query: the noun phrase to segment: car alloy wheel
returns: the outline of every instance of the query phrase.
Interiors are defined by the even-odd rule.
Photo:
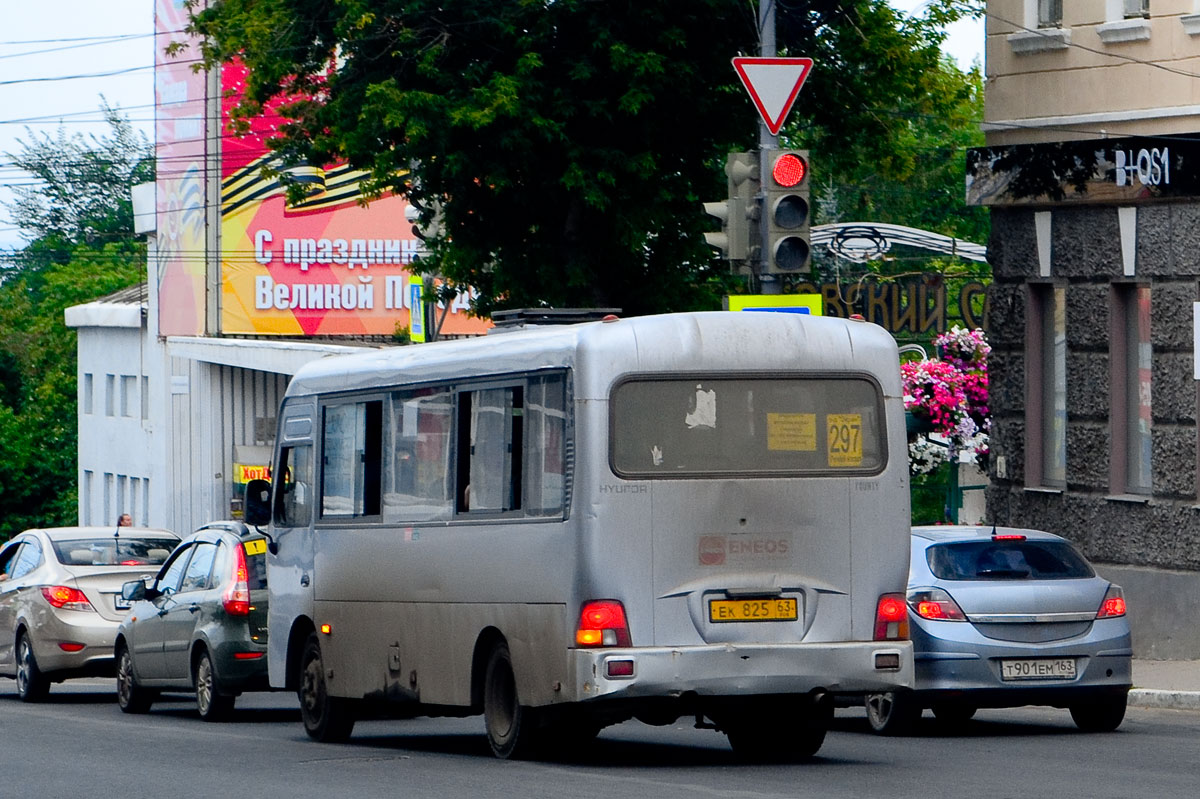
[[[117,656],[117,698],[120,709],[124,712],[132,714],[147,713],[156,697],[156,692],[145,688],[139,685],[136,680],[132,655],[129,649],[123,645],[119,645]]]
[[[27,634],[22,632],[18,638],[16,647],[17,655],[17,666],[16,679],[18,695],[23,702],[35,702],[44,699],[49,690],[49,681],[41,671],[36,662],[31,642]]]
[[[201,718],[207,721],[217,721],[226,718],[233,708],[235,697],[221,694],[216,687],[215,673],[208,650],[202,650],[198,657],[194,670],[194,686],[196,694],[198,712]]]
[[[868,722],[874,731],[883,735],[903,735],[909,733],[921,715],[922,709],[908,693],[902,691],[868,694],[864,700]]]

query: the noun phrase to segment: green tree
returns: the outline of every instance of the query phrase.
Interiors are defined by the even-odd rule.
[[[755,146],[758,120],[730,65],[731,56],[758,53],[757,3],[749,0],[338,0],[217,0],[203,10],[194,1],[191,31],[204,37],[203,51],[209,66],[240,56],[251,69],[241,113],[252,116],[269,100],[283,97],[290,118],[274,145],[285,160],[346,161],[372,171],[378,189],[405,193],[430,216],[440,208],[444,227],[423,267],[480,290],[477,312],[524,305],[617,306],[632,314],[713,306],[729,275],[704,244],[701,232],[709,226],[699,202],[722,195],[724,152]],[[971,9],[951,0],[932,0],[927,17],[906,23],[882,0],[801,0],[779,5],[779,50],[818,60],[793,123],[833,156],[836,142],[854,142],[856,158],[869,156],[884,180],[903,180],[913,174],[912,155],[904,153],[914,119],[946,117],[963,100],[940,57],[941,25]]]
[[[47,136],[23,143],[25,150],[13,160],[40,179],[38,186],[24,189],[10,209],[33,241],[14,255],[0,282],[0,475],[0,541],[30,526],[73,524],[77,518],[77,477],[76,336],[64,324],[65,308],[101,297],[144,279],[146,246],[134,236],[128,198],[130,185],[153,179],[154,165],[144,139],[128,136],[128,122],[105,107],[113,134],[106,138]],[[50,198],[66,198],[71,208],[53,208]]]
[[[29,140],[19,140],[23,150],[18,154],[5,153],[14,166],[29,173],[36,181],[29,186],[13,186],[14,200],[6,203],[13,220],[31,240],[60,240],[70,245],[82,241],[103,242],[115,236],[129,236],[134,228],[130,187],[154,180],[154,151],[144,134],[134,130],[126,116],[102,101],[101,109],[110,132],[103,136],[75,134],[69,136],[61,125],[55,135],[30,133]]]

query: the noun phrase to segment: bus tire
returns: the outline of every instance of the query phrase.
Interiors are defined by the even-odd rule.
[[[483,690],[485,727],[489,745],[495,756],[502,759],[518,759],[527,757],[534,751],[538,725],[535,710],[520,704],[509,648],[506,643],[501,642],[493,649],[486,666]]]
[[[297,692],[302,718],[306,732],[312,739],[327,743],[344,742],[350,737],[356,720],[355,704],[349,699],[330,696],[327,689],[326,672],[323,663],[319,636],[312,632],[307,641],[300,660]]]
[[[784,701],[774,708],[758,707],[748,712],[737,714],[723,724],[730,745],[736,755],[743,761],[757,763],[798,763],[811,759],[821,747],[833,717],[833,703],[827,699],[807,700],[801,701]]]

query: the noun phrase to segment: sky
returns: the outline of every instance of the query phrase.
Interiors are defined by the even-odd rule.
[[[60,125],[69,133],[105,135],[108,131],[99,112],[102,99],[125,112],[135,127],[153,138],[154,0],[57,0],[48,4],[23,0],[0,0],[0,110],[0,205],[13,199],[8,187],[29,180],[14,169],[7,154],[22,151],[20,141],[42,132],[55,136]],[[981,55],[984,39],[982,19],[957,24],[950,30],[945,49],[965,68]],[[22,246],[24,242],[5,209],[0,206],[0,254]],[[909,14],[919,10],[927,0],[888,0],[894,7]]]

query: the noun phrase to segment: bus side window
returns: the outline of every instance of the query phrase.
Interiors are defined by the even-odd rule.
[[[348,518],[379,515],[381,507],[382,467],[382,400],[330,405],[324,409],[321,517],[326,518]]]
[[[276,489],[276,524],[282,527],[305,527],[310,523],[313,492],[313,449],[311,445],[283,447],[280,466],[281,471],[280,482]]]
[[[515,386],[464,392],[459,393],[458,512],[501,512],[521,508],[521,473],[523,462],[523,387]]]

